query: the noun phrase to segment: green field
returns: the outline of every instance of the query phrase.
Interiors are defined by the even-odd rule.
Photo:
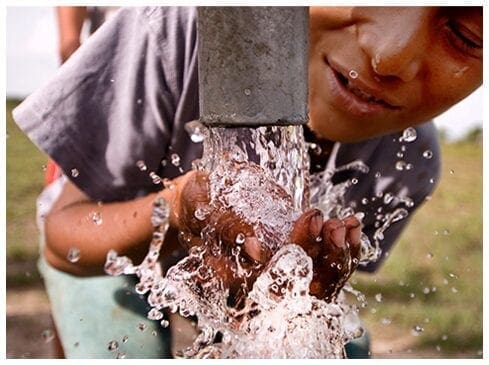
[[[429,201],[415,214],[410,225],[378,273],[374,275],[356,274],[353,278],[353,286],[366,294],[369,304],[361,310],[361,316],[374,341],[384,339],[400,338],[410,345],[408,349],[403,348],[403,357],[426,355],[430,357],[481,357],[482,341],[482,145],[470,143],[443,144],[443,172],[440,185]],[[15,102],[7,102],[7,268],[7,286],[21,288],[39,281],[38,275],[26,275],[13,269],[15,263],[34,263],[37,256],[37,233],[34,220],[35,200],[42,188],[43,169],[46,159],[23,135],[12,122],[10,112]],[[415,326],[419,326],[415,337],[411,332]],[[391,349],[385,348],[384,353],[388,356]],[[395,348],[392,354],[399,355]]]

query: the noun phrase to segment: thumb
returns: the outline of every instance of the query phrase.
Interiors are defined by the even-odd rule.
[[[302,247],[310,257],[314,259],[320,254],[321,248],[321,235],[323,223],[323,213],[318,209],[311,209],[300,216],[296,221],[289,237],[290,242],[294,243]]]

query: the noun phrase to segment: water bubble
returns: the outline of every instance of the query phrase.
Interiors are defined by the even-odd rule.
[[[246,236],[242,233],[238,233],[235,240],[236,244],[241,245],[245,242]]]
[[[430,150],[425,150],[423,153],[423,157],[426,159],[431,159],[433,156],[433,152]]]
[[[126,353],[124,352],[118,352],[116,356],[116,359],[125,359],[126,357]]]
[[[396,170],[401,171],[405,170],[406,162],[402,160],[400,160],[396,162],[395,166]]]
[[[243,91],[246,96],[250,96],[251,94],[251,90],[247,88],[245,88],[244,91]]]
[[[130,336],[124,335],[122,339],[122,342],[125,343],[128,341],[129,337]]]
[[[391,203],[394,198],[394,196],[390,193],[386,193],[384,196],[384,204],[388,205],[389,204]]]
[[[93,223],[97,225],[101,225],[103,222],[102,218],[100,213],[94,211],[89,213],[89,217],[92,221]]]
[[[180,164],[180,156],[178,154],[174,153],[171,156],[171,163],[175,166],[179,166]]]
[[[402,140],[409,143],[415,141],[417,137],[417,133],[415,129],[411,127],[409,127],[403,131],[402,138],[401,136]]]
[[[382,295],[381,293],[377,293],[375,296],[375,300],[380,303],[381,301],[382,303]]]
[[[167,320],[161,320],[160,324],[163,328],[167,328],[169,325],[169,321]]]
[[[67,256],[67,260],[71,262],[71,263],[75,263],[79,261],[80,257],[80,251],[78,248],[74,247],[73,247],[69,249]]]
[[[355,185],[358,183],[358,179],[354,178],[352,178],[351,181],[352,184]]]
[[[421,326],[417,325],[412,328],[411,333],[414,336],[419,336],[423,331],[424,333],[424,328]]]
[[[54,339],[55,335],[53,331],[49,329],[45,329],[47,330],[42,331],[41,336],[45,343],[49,343],[50,342]]]
[[[163,318],[163,313],[162,313],[158,310],[156,308],[152,308],[148,313],[147,318],[151,320],[159,320]]]
[[[197,143],[202,143],[205,138],[205,127],[199,120],[195,120],[189,122],[185,124],[185,129],[189,135],[192,142]]]
[[[146,171],[147,169],[147,167],[144,161],[143,160],[139,160],[136,162],[136,166],[142,171]]]
[[[161,177],[159,176],[154,172],[150,172],[150,174],[149,175],[152,180],[153,184],[157,185],[161,183]]]
[[[112,352],[117,350],[119,347],[119,345],[117,341],[115,340],[111,340],[108,344],[107,349]]]
[[[146,327],[147,327],[145,323],[139,322],[137,325],[137,329],[142,332],[145,331]]]
[[[74,169],[71,169],[71,176],[75,178],[79,176],[79,172],[76,168],[72,168]]]
[[[348,74],[351,79],[357,79],[358,77],[359,76],[357,71],[352,69],[353,70],[350,70]]]

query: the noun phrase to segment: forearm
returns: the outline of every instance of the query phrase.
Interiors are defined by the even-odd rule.
[[[46,217],[45,226],[46,242],[45,257],[50,264],[59,269],[77,275],[103,274],[103,267],[107,253],[111,248],[123,255],[131,257],[135,262],[139,262],[145,255],[152,236],[153,228],[151,224],[151,215],[154,201],[159,195],[170,202],[172,198],[169,190],[163,190],[157,194],[155,193],[139,199],[122,202],[107,203],[100,205],[92,201],[86,201],[76,202],[60,209],[55,210]],[[67,259],[70,248],[78,249],[80,253],[79,260],[73,263]]]
[[[82,28],[86,15],[86,7],[57,7],[57,13],[59,33],[59,50],[61,61],[63,62],[80,46],[80,36]]]

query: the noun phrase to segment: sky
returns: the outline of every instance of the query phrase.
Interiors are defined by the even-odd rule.
[[[58,69],[57,43],[58,39],[54,7],[8,7],[7,12],[7,41],[6,45],[7,57],[7,78],[6,91],[7,97],[18,98],[23,98],[47,82]],[[482,126],[482,88],[479,88],[476,92],[435,119],[436,126],[446,130],[449,139],[454,140],[461,138],[470,130],[477,126]]]

